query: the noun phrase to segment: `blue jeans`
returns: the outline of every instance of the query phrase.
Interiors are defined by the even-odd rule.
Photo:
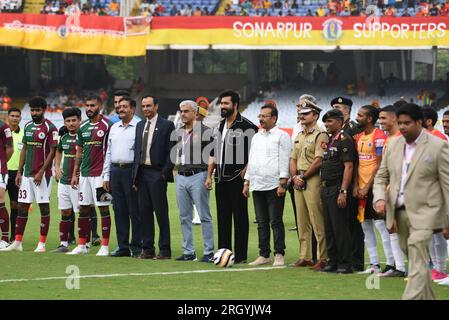
[[[191,255],[195,253],[193,237],[193,226],[192,222],[193,214],[193,205],[196,206],[201,222],[204,245],[204,255],[208,255],[214,252],[214,239],[212,218],[209,205],[210,191],[206,189],[204,185],[207,175],[207,170],[188,177],[184,176],[178,174],[176,178],[176,188],[177,202],[180,215],[180,219],[183,236],[183,254],[187,255]]]

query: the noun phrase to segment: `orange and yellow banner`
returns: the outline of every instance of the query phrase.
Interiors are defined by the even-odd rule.
[[[123,18],[119,17],[76,15],[68,15],[16,14],[4,14],[0,15],[0,45],[26,48],[31,49],[71,53],[92,54],[100,54],[120,56],[138,56],[145,55],[151,19],[140,17]]]
[[[449,45],[449,17],[318,17],[174,17],[155,17],[151,24],[151,31],[149,35],[149,45],[211,45],[216,48],[257,48],[315,49],[340,47],[342,49],[388,49],[423,48],[435,46],[445,47]]]
[[[119,17],[75,15],[0,14],[0,45],[42,50],[72,53],[113,55],[120,56],[136,56],[145,55],[146,49],[183,48],[197,49],[211,47],[215,49],[293,49],[298,50],[319,49],[427,49],[432,47],[449,48],[449,17],[230,17],[218,16],[196,17],[131,17],[127,18]]]

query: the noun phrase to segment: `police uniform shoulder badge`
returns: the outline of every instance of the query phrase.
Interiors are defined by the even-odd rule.
[[[324,150],[326,150],[327,146],[327,143],[324,141],[322,141],[321,144],[321,148]]]

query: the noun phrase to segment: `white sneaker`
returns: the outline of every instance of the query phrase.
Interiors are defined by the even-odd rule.
[[[275,262],[274,260],[273,266],[284,266],[285,264],[284,257],[283,255],[278,253],[278,254],[275,255]]]
[[[88,249],[87,249],[86,245],[78,245],[78,246],[74,248],[71,252],[66,253],[66,254],[71,255],[87,254],[88,253]]]
[[[260,265],[271,264],[272,260],[270,258],[266,258],[261,256],[258,256],[256,260],[248,264],[251,266],[256,266]]]
[[[0,249],[3,249],[9,246],[10,244],[7,242],[3,240],[0,240]]]
[[[109,247],[107,246],[102,245],[100,249],[96,255],[97,256],[109,256]]]
[[[383,273],[381,273],[380,272],[379,277],[388,277],[396,270],[390,269],[389,270]]]
[[[441,279],[437,282],[438,281],[434,281],[436,282],[440,285],[449,286],[449,277],[445,277],[447,278]]]
[[[381,272],[380,267],[377,265],[371,265],[364,271],[358,272],[358,274],[371,274],[375,273],[377,274]]]
[[[20,241],[14,241],[12,244],[7,247],[3,249],[0,249],[0,251],[5,252],[15,251],[19,251],[22,252],[23,250],[22,242]]]
[[[41,242],[39,242],[37,248],[33,251],[36,253],[42,253],[46,252],[46,250],[45,243]]]

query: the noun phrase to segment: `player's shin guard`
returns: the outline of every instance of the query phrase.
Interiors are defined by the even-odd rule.
[[[2,234],[0,239],[6,242],[9,240],[9,217],[8,212],[5,206],[5,203],[0,203],[0,227]]]
[[[40,235],[40,240],[38,240],[42,243],[46,243],[50,222],[50,216],[49,212],[42,212],[41,215]]]
[[[107,212],[101,213],[102,236],[102,244],[103,246],[107,246],[109,245],[109,241],[111,224],[111,218],[108,210]]]

